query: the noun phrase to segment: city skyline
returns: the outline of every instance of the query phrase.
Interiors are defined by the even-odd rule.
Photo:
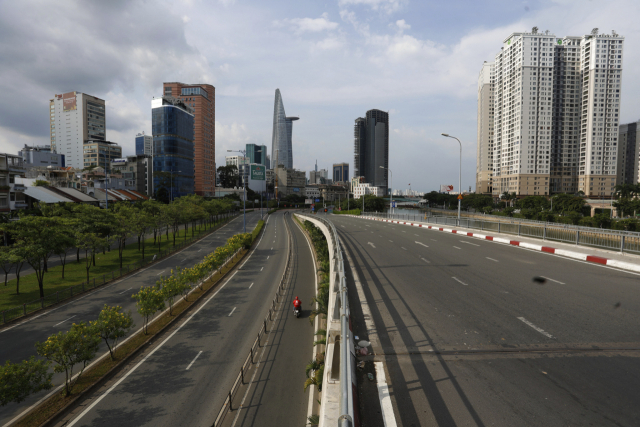
[[[614,29],[626,37],[625,68],[632,69],[640,65],[640,37],[630,23],[619,19],[619,10],[633,15],[640,7],[635,1],[620,1],[614,9],[596,1],[586,9],[580,1],[511,3],[503,0],[479,7],[459,7],[455,20],[446,19],[446,6],[426,2],[381,0],[368,2],[345,1],[287,7],[288,3],[276,2],[268,7],[255,2],[148,4],[137,3],[70,6],[62,3],[31,8],[27,3],[6,3],[0,6],[3,58],[3,93],[15,101],[0,107],[0,147],[7,152],[17,152],[24,144],[45,145],[49,137],[49,122],[44,118],[50,96],[76,90],[105,100],[108,139],[123,146],[123,156],[135,153],[134,137],[140,130],[151,134],[151,114],[147,101],[158,94],[158,89],[164,81],[209,82],[216,87],[216,163],[223,164],[226,150],[242,148],[248,143],[268,146],[272,128],[273,92],[276,86],[286,95],[287,112],[304,118],[297,122],[293,144],[295,168],[310,171],[316,158],[326,167],[352,157],[352,120],[373,106],[388,110],[394,118],[389,132],[394,145],[389,167],[394,171],[394,180],[412,182],[416,189],[427,191],[457,182],[458,144],[439,135],[444,132],[459,137],[463,145],[462,187],[475,186],[476,147],[477,79],[480,65],[491,58],[506,35],[539,27],[541,31],[552,30],[558,35],[579,35],[597,26],[605,34]],[[622,83],[621,123],[635,122],[640,115],[639,83],[627,77]],[[67,24],[77,29],[71,34],[49,31]],[[103,17],[102,22],[89,24],[97,12]],[[161,37],[152,35],[159,26],[164,29]],[[86,42],[95,47],[88,52],[82,47]]]

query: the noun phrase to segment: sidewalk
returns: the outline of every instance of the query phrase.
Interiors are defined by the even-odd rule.
[[[565,257],[604,265],[621,269],[640,273],[640,256],[631,254],[589,247],[573,245],[566,243],[532,238],[497,232],[484,233],[477,230],[460,227],[450,228],[446,226],[431,225],[425,222],[394,220],[348,215],[352,217],[431,229],[436,231],[440,231],[461,234],[472,237],[522,247],[527,249],[545,252]]]

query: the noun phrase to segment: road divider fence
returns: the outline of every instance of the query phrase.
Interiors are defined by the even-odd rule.
[[[319,217],[306,214],[298,213],[301,218],[311,222],[322,231],[327,240],[330,258],[330,287],[331,291],[327,313],[326,346],[325,365],[320,413],[320,426],[352,427],[358,424],[358,417],[355,412],[354,397],[353,391],[356,387],[355,370],[355,348],[353,340],[353,335],[350,329],[350,315],[343,253],[335,226],[331,222]]]
[[[502,219],[491,218],[491,219],[464,217],[460,219],[450,216],[435,216],[428,214],[397,214],[370,212],[364,212],[363,217],[409,221],[440,225],[454,226],[485,231],[490,231],[565,243],[616,251],[623,253],[640,254],[640,232],[635,232],[603,229],[565,224],[508,218]]]

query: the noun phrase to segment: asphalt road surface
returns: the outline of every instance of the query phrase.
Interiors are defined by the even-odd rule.
[[[164,337],[141,355],[72,414],[66,426],[208,426],[212,424],[259,330],[279,283],[286,261],[288,243],[283,214],[277,213],[270,216],[264,233],[255,250],[242,266],[205,299]]]
[[[637,274],[450,233],[335,215],[327,217],[335,224],[360,276],[379,336],[380,345],[374,348],[377,359],[384,361],[396,420],[402,426],[634,426],[640,425],[640,281]],[[544,278],[544,283],[532,281],[534,277]]]
[[[136,310],[135,301],[130,295],[138,291],[140,287],[154,285],[161,275],[168,275],[171,269],[177,266],[190,267],[201,261],[206,254],[225,244],[228,238],[243,231],[243,219],[241,215],[218,230],[179,252],[114,283],[100,288],[93,292],[55,308],[46,310],[42,315],[37,315],[13,326],[0,330],[0,361],[10,360],[16,363],[36,354],[34,343],[44,341],[49,336],[62,330],[66,330],[75,322],[95,320],[104,304],[121,306],[126,311],[130,310],[136,325],[136,331],[144,323]],[[0,408],[0,425],[4,425],[45,395],[47,392],[41,392],[18,404],[10,404]],[[259,213],[247,213],[247,231],[252,230],[260,218]],[[55,374],[53,380],[54,386],[64,383],[64,374]],[[108,349],[102,344],[100,354]]]
[[[310,391],[304,392],[303,385],[306,379],[305,367],[313,359],[313,327],[309,321],[309,316],[312,308],[311,299],[315,294],[315,275],[314,262],[309,243],[291,215],[286,215],[289,226],[293,233],[293,246],[295,255],[293,263],[291,283],[284,298],[285,303],[278,313],[277,320],[269,336],[269,340],[255,377],[248,391],[243,407],[236,411],[233,422],[227,425],[242,426],[293,426],[302,427],[306,425]],[[292,310],[292,302],[297,295],[303,303],[302,313],[298,319],[294,316]]]

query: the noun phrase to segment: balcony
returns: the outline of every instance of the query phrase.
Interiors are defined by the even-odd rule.
[[[24,201],[15,201],[14,204],[15,209],[24,209],[28,208],[28,203]]]
[[[22,184],[13,184],[13,186],[12,190],[16,192],[22,192],[26,191],[26,186],[25,186]]]

